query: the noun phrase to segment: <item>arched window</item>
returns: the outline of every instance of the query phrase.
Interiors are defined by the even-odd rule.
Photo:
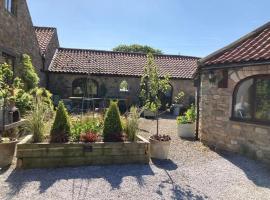
[[[74,96],[81,97],[86,96],[84,97],[89,97],[94,96],[92,97],[97,97],[98,93],[98,85],[96,81],[90,79],[82,78],[81,79],[77,79],[73,81],[72,88],[73,97]]]
[[[270,75],[262,75],[250,77],[239,82],[235,89],[233,99],[233,105],[232,118],[236,120],[262,123],[270,125]]]
[[[128,84],[126,80],[124,80],[120,83],[119,87],[119,91],[122,92],[128,92],[129,90]]]

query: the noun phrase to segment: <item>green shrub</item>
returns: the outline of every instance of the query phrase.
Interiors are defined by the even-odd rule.
[[[43,141],[46,130],[46,119],[49,112],[46,106],[43,105],[42,101],[38,98],[34,100],[34,103],[33,108],[30,113],[26,124],[26,130],[33,134],[33,141],[36,143],[41,142]]]
[[[103,133],[104,141],[111,142],[118,141],[122,141],[122,132],[123,130],[120,118],[119,110],[118,107],[117,102],[110,101],[110,105],[105,115],[104,126]]]
[[[16,95],[15,103],[16,107],[20,110],[20,114],[23,115],[25,115],[29,110],[33,109],[33,97],[32,95],[28,93],[23,90],[18,90],[17,94]]]
[[[196,112],[195,107],[196,106],[192,105],[191,106],[186,112],[184,116],[178,116],[177,119],[177,124],[183,124],[194,123],[196,120]]]
[[[85,134],[90,132],[93,133],[97,134],[101,133],[101,132],[103,128],[103,123],[101,119],[94,117],[85,117],[81,119],[73,122],[72,124],[71,131],[71,141],[76,142],[78,142],[80,139],[81,134]]]
[[[139,121],[140,115],[138,111],[137,107],[132,106],[130,110],[129,116],[128,116],[126,124],[126,133],[128,137],[129,140],[131,141],[135,141],[138,130],[139,125]]]
[[[70,118],[63,102],[61,100],[58,105],[57,111],[51,131],[51,142],[58,143],[68,142],[71,134],[71,127]]]
[[[22,80],[24,84],[24,87],[25,91],[29,91],[37,87],[39,83],[39,78],[32,63],[30,56],[23,54],[22,59],[22,71],[20,73],[20,77]]]

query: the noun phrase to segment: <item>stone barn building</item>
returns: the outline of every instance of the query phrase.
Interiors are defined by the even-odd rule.
[[[200,102],[198,130],[201,141],[211,146],[218,148],[236,152],[241,152],[256,158],[270,162],[270,23],[268,23],[226,47],[206,57],[199,62],[199,73],[201,81],[199,92]]]
[[[56,28],[46,27],[35,27],[32,22],[26,0],[0,0],[0,63],[7,62],[12,66],[15,72],[21,61],[22,54],[28,54],[32,59],[34,65],[41,79],[40,85],[47,88],[54,94],[62,98],[67,98],[72,96],[79,97],[84,95],[94,97],[106,97],[127,98],[136,103],[138,99],[140,87],[140,78],[147,60],[145,54],[135,53],[125,53],[108,51],[76,49],[60,48],[57,32]],[[163,76],[167,74],[171,76],[171,88],[166,94],[164,98],[165,103],[171,104],[175,96],[181,91],[185,91],[185,103],[191,102],[195,95],[195,90],[192,80],[197,69],[197,57],[170,55],[156,55],[155,60],[160,70],[160,75]]]

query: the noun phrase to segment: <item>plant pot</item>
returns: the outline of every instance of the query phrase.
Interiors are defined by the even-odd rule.
[[[195,123],[189,123],[187,124],[178,124],[178,136],[182,138],[194,138],[195,136]]]
[[[16,145],[18,141],[11,141],[13,142],[4,143],[0,143],[0,168],[6,167],[7,166],[11,164],[13,159],[14,154]]]
[[[150,146],[150,155],[152,158],[163,159],[167,159],[168,157],[168,155],[170,147],[171,140],[167,141],[160,141],[149,138]]]
[[[174,104],[174,108],[173,112],[174,116],[179,116],[180,112],[180,111],[183,106],[182,104]]]
[[[155,118],[156,116],[156,112],[154,112],[150,110],[144,110],[143,114],[144,116],[144,117],[148,118],[146,117],[151,118]]]

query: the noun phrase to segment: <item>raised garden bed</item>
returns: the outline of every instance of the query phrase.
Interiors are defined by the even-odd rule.
[[[31,143],[32,139],[32,136],[28,136],[25,140],[17,144],[17,150],[16,154],[17,160],[17,168],[21,168],[25,169],[32,168],[46,168],[67,167],[71,166],[92,165],[120,164],[149,164],[149,142],[141,136],[137,136],[137,140],[134,142],[107,142],[85,143],[72,143],[60,144],[38,143]]]

